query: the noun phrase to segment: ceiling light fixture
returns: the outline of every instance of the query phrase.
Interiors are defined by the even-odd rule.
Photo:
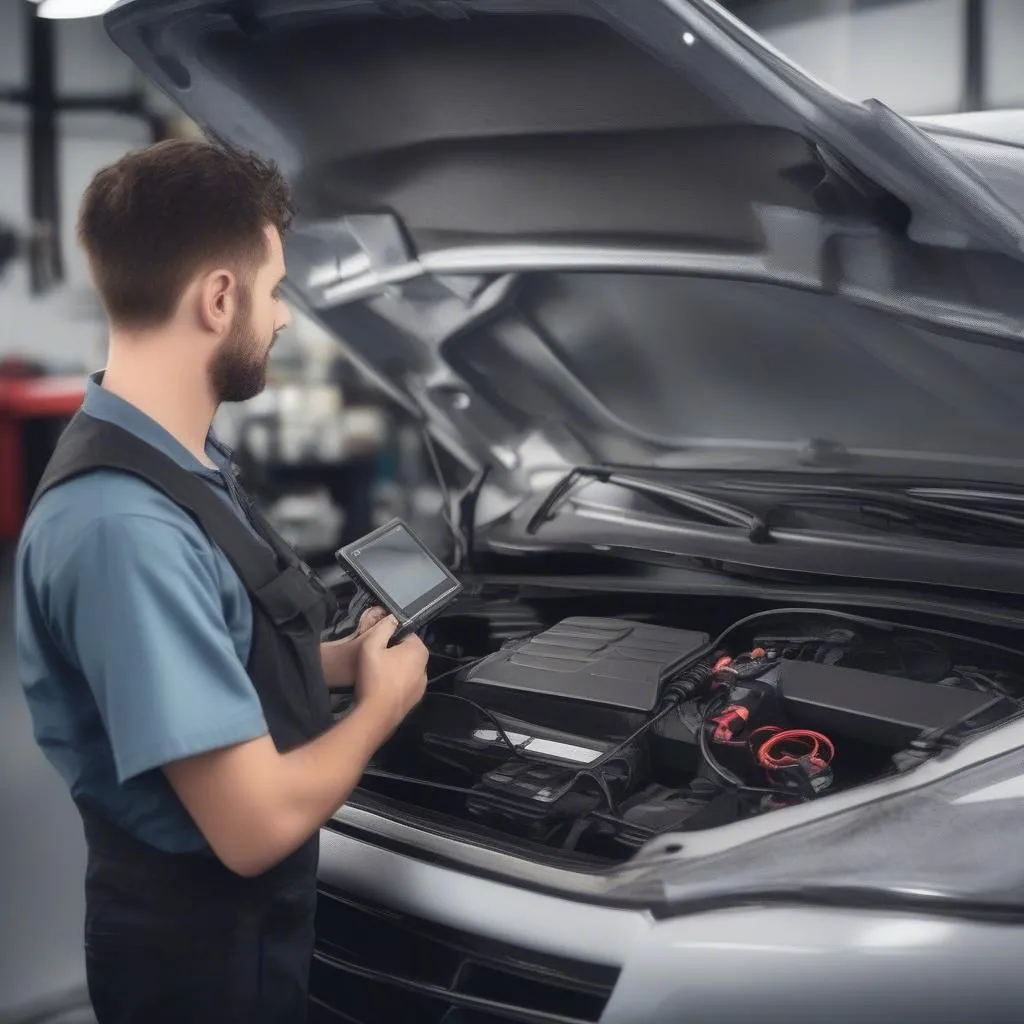
[[[52,19],[73,19],[95,17],[103,14],[108,10],[116,5],[117,0],[34,0],[38,6],[38,15],[43,18]]]

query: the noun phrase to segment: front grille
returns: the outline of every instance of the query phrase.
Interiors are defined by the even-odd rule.
[[[318,902],[316,950],[312,969],[310,1024],[379,1024],[506,1024],[512,1020],[529,1024],[582,1024],[599,1020],[619,973],[617,969],[557,958],[492,941],[380,907],[355,902],[349,897],[321,889]]]

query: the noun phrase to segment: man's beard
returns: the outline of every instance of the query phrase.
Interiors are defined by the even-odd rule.
[[[250,295],[244,289],[240,294],[240,302],[230,331],[212,358],[209,368],[209,378],[212,392],[217,404],[244,402],[261,393],[265,389],[269,347],[262,342],[252,323]]]

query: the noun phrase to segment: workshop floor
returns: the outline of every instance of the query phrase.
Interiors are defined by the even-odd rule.
[[[0,846],[0,1024],[25,1019],[53,1024],[84,1024],[92,1015],[81,1011],[57,1013],[59,1007],[80,1001],[84,988],[84,962],[82,949],[83,885],[85,850],[79,819],[60,779],[39,752],[33,741],[30,720],[17,677],[12,623],[12,553],[0,547],[0,835],[4,836]]]

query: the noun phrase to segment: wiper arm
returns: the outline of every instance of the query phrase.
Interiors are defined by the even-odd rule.
[[[912,497],[945,502],[953,502],[962,507],[966,505],[975,509],[990,509],[994,506],[1015,505],[1024,509],[1024,492],[1005,492],[981,490],[975,488],[957,487],[914,486],[906,488],[905,493]]]
[[[935,520],[944,518],[974,525],[989,525],[1024,531],[1024,516],[997,511],[966,502],[972,499],[984,499],[985,503],[994,502],[998,496],[976,492],[919,488],[895,491],[878,488],[815,484],[789,484],[765,488],[787,496],[767,511],[766,518],[770,521],[772,511],[783,508],[836,507],[861,507],[865,510],[913,519],[915,515]]]
[[[551,519],[558,507],[581,479],[588,478],[638,493],[667,500],[689,511],[696,512],[727,526],[743,529],[753,543],[764,543],[770,539],[767,527],[763,519],[748,510],[726,503],[697,492],[622,474],[611,467],[597,466],[576,466],[554,485],[527,524],[526,532],[533,536],[543,523]]]

